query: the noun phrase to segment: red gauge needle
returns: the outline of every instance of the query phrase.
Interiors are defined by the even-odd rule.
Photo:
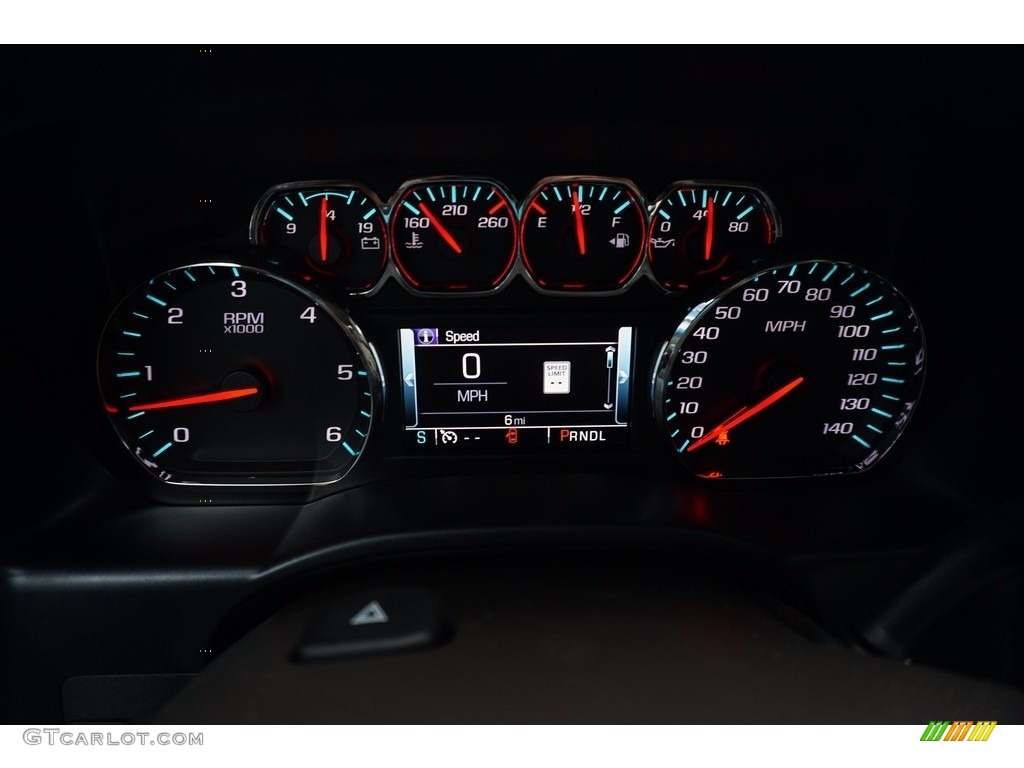
[[[707,205],[705,243],[705,260],[709,261],[712,254],[714,223],[714,202],[712,198],[708,198]]]
[[[578,190],[574,188],[572,197],[573,201],[573,208],[575,217],[577,241],[581,255],[586,255],[586,251],[585,232],[582,213],[578,197]]]
[[[462,249],[451,234],[440,222],[427,207],[422,201],[419,205],[420,211],[429,219],[431,226],[435,228],[452,249],[458,254],[462,255]]]
[[[778,401],[798,386],[804,381],[804,377],[800,376],[768,396],[750,408],[746,408],[728,419],[688,446],[686,450],[690,452],[716,439],[721,435],[749,419]]]
[[[326,262],[328,254],[328,235],[327,220],[328,206],[326,194],[322,199],[321,206],[321,210],[319,236],[320,252],[322,262]]]
[[[170,408],[239,399],[257,394],[260,390],[256,387],[247,387],[236,389],[228,390],[207,394],[177,398],[130,406],[127,411],[132,412]]]

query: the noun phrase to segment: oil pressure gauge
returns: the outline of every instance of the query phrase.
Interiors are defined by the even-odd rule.
[[[757,188],[746,185],[699,182],[676,182],[660,195],[653,204],[647,254],[648,264],[657,283],[669,292],[716,285],[728,280],[766,254],[769,246],[782,234],[778,216],[767,194]]]

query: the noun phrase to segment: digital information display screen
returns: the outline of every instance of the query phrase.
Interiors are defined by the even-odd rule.
[[[445,449],[503,447],[513,450],[531,447],[595,448],[626,445],[628,427],[634,329],[630,327],[577,329],[549,328],[509,329],[416,327],[400,329],[401,370],[407,444],[418,447]]]

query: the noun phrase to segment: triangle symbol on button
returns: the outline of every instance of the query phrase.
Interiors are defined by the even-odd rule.
[[[353,626],[368,624],[383,623],[387,623],[389,618],[384,610],[377,600],[373,600],[366,605],[349,620],[349,624]]]

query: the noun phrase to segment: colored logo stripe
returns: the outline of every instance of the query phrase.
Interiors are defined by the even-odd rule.
[[[936,741],[941,740],[943,735],[950,725],[949,721],[931,721],[926,728],[920,740],[923,741]]]
[[[995,721],[938,721],[930,721],[921,737],[920,741],[987,741],[997,724]]]
[[[997,723],[996,721],[978,721],[968,736],[966,740],[975,741],[987,741]]]
[[[972,721],[956,721],[952,723],[943,740],[946,741],[962,741],[966,736],[970,728],[973,724]]]

